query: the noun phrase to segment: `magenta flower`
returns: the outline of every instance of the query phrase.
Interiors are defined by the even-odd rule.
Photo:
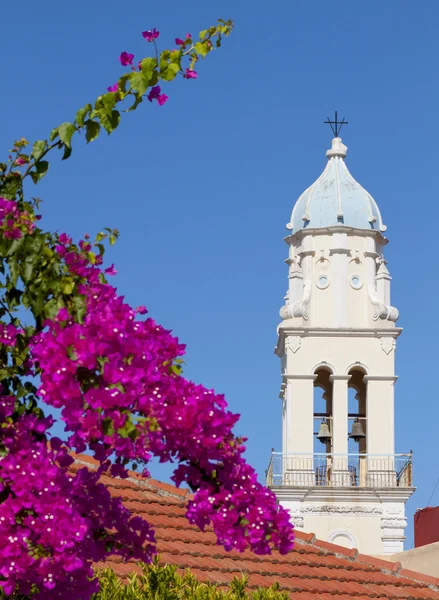
[[[17,166],[21,166],[25,164],[26,162],[25,158],[19,157],[15,160],[14,165]]]
[[[117,274],[117,270],[115,268],[113,263],[111,266],[106,269],[105,268],[105,273],[110,276],[113,276]]]
[[[196,71],[188,68],[186,68],[186,73],[182,76],[187,79],[196,79],[197,77],[198,76]]]
[[[165,94],[161,94],[161,90],[160,86],[156,86],[152,87],[150,92],[147,97],[150,102],[154,101],[152,100],[157,100],[158,103],[161,107],[168,100],[168,96]]]
[[[135,309],[137,313],[143,315],[147,313],[147,311],[146,306],[143,305],[136,307],[136,309]]]
[[[110,86],[106,89],[110,92],[117,92],[118,90],[118,83],[116,83],[112,86]]]
[[[119,57],[119,61],[121,62],[122,66],[132,65],[133,60],[134,58],[134,54],[127,53],[126,51],[123,51]]]
[[[159,37],[160,33],[156,28],[152,28],[154,29],[142,32],[142,34],[143,38],[147,40],[148,42],[152,42]]]
[[[175,42],[178,46],[179,45],[183,46],[185,43],[185,41],[179,38],[175,38]]]

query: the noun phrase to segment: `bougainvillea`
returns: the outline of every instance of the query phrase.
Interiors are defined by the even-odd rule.
[[[52,148],[62,148],[65,159],[71,155],[71,138],[75,132],[85,128],[87,142],[97,137],[101,124],[110,134],[117,126],[121,115],[113,106],[133,94],[135,109],[145,97],[162,105],[169,99],[158,84],[159,79],[170,81],[179,73],[186,79],[196,78],[195,62],[212,50],[231,29],[231,22],[224,22],[201,33],[201,41],[194,43],[190,34],[177,42],[181,49],[157,53],[158,30],[152,28],[141,35],[156,48],[156,58],[145,58],[135,67],[133,54],[123,51],[118,60],[132,69],[94,103],[79,110],[74,123],[65,123],[53,131],[49,141],[37,141],[29,155],[24,152],[27,142],[23,139],[16,142],[8,163],[0,164],[0,250],[1,254],[0,313],[1,396],[0,401],[0,585],[7,594],[21,593],[43,598],[88,599],[98,586],[90,567],[110,554],[149,562],[155,551],[154,534],[147,523],[133,515],[98,482],[103,473],[126,478],[128,466],[149,475],[148,465],[152,457],[175,463],[174,482],[188,485],[194,493],[187,510],[188,520],[203,529],[210,523],[224,548],[268,553],[274,546],[286,553],[292,546],[293,532],[287,513],[277,505],[273,494],[258,483],[256,474],[243,458],[245,440],[232,434],[239,416],[231,413],[223,396],[185,379],[180,371],[184,347],[171,333],[145,315],[146,307],[131,308],[106,279],[115,273],[114,266],[103,269],[104,241],[116,242],[118,231],[104,230],[91,242],[88,236],[76,245],[67,234],[53,234],[39,229],[38,201],[24,201],[23,181],[29,176],[36,182],[48,171],[48,161],[42,160]],[[72,452],[91,452],[100,466],[93,473],[84,468],[72,469]],[[54,419],[42,412],[56,408],[64,425],[65,440],[49,436]],[[190,61],[189,68],[181,64],[186,56]]]

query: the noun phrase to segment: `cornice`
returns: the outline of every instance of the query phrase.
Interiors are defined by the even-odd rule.
[[[357,503],[380,502],[406,502],[417,488],[401,488],[397,487],[389,488],[383,488],[337,487],[315,486],[297,488],[293,486],[283,486],[279,487],[271,486],[270,488],[275,494],[279,501],[313,501],[325,503],[331,502],[348,503],[359,504]]]
[[[398,376],[390,375],[364,375],[363,379],[367,382],[370,381],[390,381],[395,382],[398,378]]]
[[[387,337],[398,338],[404,329],[397,327],[389,329],[382,328],[378,329],[364,328],[324,328],[318,327],[312,328],[296,327],[288,324],[288,320],[282,322],[278,328],[279,335],[288,335],[288,334],[306,337],[377,337],[375,338]]]
[[[308,235],[318,236],[319,235],[327,235],[333,233],[344,233],[356,235],[363,237],[373,237],[378,239],[382,246],[388,244],[388,239],[384,237],[382,233],[376,230],[361,229],[340,225],[330,226],[332,227],[318,228],[313,228],[301,229],[294,233],[286,236],[284,240],[288,245],[294,240],[303,238]]]
[[[330,382],[337,381],[348,381],[351,379],[352,375],[335,375],[331,374],[329,377]]]
[[[317,379],[318,375],[307,373],[309,374],[285,374],[283,375],[283,379],[287,380],[291,379],[292,380],[311,380],[315,381]]]

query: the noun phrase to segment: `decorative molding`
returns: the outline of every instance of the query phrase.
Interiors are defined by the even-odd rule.
[[[337,538],[341,537],[345,538],[349,541],[350,545],[350,548],[357,548],[357,543],[355,537],[351,534],[350,533],[343,530],[336,530],[331,533],[328,537],[328,542],[331,543],[337,543]]]
[[[337,381],[337,380],[349,382],[348,381],[351,379],[352,375],[330,375],[329,378],[330,382]]]
[[[301,345],[301,337],[299,336],[288,336],[286,340],[286,347],[292,351],[294,353],[295,353],[300,349]]]
[[[384,529],[403,529],[407,526],[407,522],[406,518],[400,518],[388,519],[382,518],[381,521],[381,528]]]
[[[396,344],[396,342],[394,338],[388,337],[382,337],[381,340],[381,346],[383,351],[388,355],[395,348]]]
[[[317,505],[313,506],[304,506],[301,510],[302,514],[308,513],[317,514],[326,514],[330,513],[335,514],[347,514],[362,515],[360,514],[369,515],[369,514],[376,515],[382,515],[383,513],[382,509],[376,507],[356,505],[350,506],[324,505]]]
[[[394,383],[398,380],[398,376],[390,375],[375,376],[371,375],[365,375],[363,378],[365,382],[372,381],[389,381]]]
[[[296,374],[287,374],[283,377],[287,380],[310,380],[314,381],[316,380],[318,376],[314,374],[302,374],[304,375]]]
[[[312,327],[308,328],[303,325],[299,327],[295,327],[288,323],[281,323],[279,326],[279,332],[281,332],[285,335],[297,333],[303,334],[310,337],[359,337],[363,338],[365,337],[378,338],[382,336],[387,336],[397,338],[402,332],[402,328],[397,327],[385,328],[375,327],[377,328],[360,328],[338,327]]]
[[[291,521],[296,528],[303,528],[304,526],[304,520],[303,516],[297,514],[293,514],[292,516],[291,514]]]
[[[371,303],[373,307],[372,318],[375,322],[380,319],[388,320],[392,322],[396,322],[399,317],[399,311],[394,307],[386,305],[379,301],[374,284],[369,284],[367,287],[368,296]]]

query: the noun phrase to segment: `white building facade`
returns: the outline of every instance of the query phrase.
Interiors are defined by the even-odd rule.
[[[382,253],[387,241],[379,208],[371,196],[350,174],[345,164],[346,148],[339,137],[335,137],[327,154],[328,162],[321,176],[297,200],[287,227],[291,232],[285,239],[289,248],[289,285],[281,315],[276,352],[281,359],[282,452],[273,452],[266,481],[276,494],[280,503],[289,510],[297,529],[315,533],[321,539],[375,555],[391,554],[402,551],[406,524],[405,503],[413,492],[411,472],[411,453],[395,456],[394,405],[394,388],[396,380],[394,365],[396,341],[402,330],[396,326],[399,311],[390,304],[391,278]]]

